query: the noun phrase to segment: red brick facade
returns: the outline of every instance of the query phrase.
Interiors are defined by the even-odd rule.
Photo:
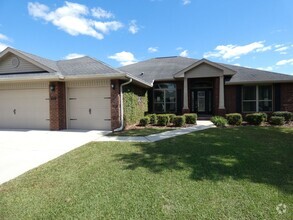
[[[111,129],[113,130],[120,127],[121,124],[120,119],[120,85],[119,80],[111,80],[111,88],[110,86],[111,92]],[[113,85],[113,89],[112,87]]]
[[[53,130],[59,130],[66,129],[66,93],[65,82],[51,82],[49,88],[50,108],[50,129]]]
[[[281,110],[284,111],[288,111],[293,112],[293,83],[287,83],[285,84],[281,84]]]
[[[225,91],[224,89],[225,95],[225,101],[226,113],[235,113],[237,111],[236,106],[236,98],[237,90],[237,86],[233,85],[229,86],[225,85]]]

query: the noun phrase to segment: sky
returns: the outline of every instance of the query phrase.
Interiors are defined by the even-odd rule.
[[[102,61],[114,67],[130,64],[156,57],[179,56],[199,59],[204,58],[212,61],[289,74],[293,75],[293,0],[287,0],[71,0],[67,1],[59,0],[39,0],[35,1],[19,0],[0,0],[0,52],[8,46],[53,60],[70,59],[86,55]]]

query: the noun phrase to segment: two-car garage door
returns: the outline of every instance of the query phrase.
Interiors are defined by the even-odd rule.
[[[50,129],[50,116],[49,83],[23,83],[21,84],[4,84],[0,85],[0,129]],[[70,82],[66,83],[67,91],[67,113],[67,128],[72,129],[82,129],[86,130],[91,129],[111,130],[111,114],[110,107],[111,103],[110,96],[110,80],[97,80],[95,81],[88,81]]]
[[[49,100],[48,83],[39,83],[37,84],[8,84],[0,86],[0,129],[49,129]]]

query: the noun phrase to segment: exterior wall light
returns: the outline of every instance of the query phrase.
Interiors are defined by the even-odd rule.
[[[52,84],[50,86],[50,91],[53,92],[55,91],[55,86],[56,85]]]

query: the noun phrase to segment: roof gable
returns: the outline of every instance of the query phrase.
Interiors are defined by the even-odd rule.
[[[181,70],[175,74],[174,73],[174,78],[183,78],[185,74],[187,74],[191,72],[196,72],[192,70],[194,70],[197,68],[202,68],[204,65],[206,69],[208,65],[211,69],[211,70],[216,69],[221,71],[221,73],[218,71],[212,71],[208,73],[212,73],[214,75],[208,75],[211,76],[217,76],[222,73],[222,75],[233,75],[237,72],[220,64],[212,62],[206,59],[202,59],[195,62],[189,66]],[[205,77],[208,72],[202,72],[203,73],[197,76],[199,77]],[[198,72],[197,74],[199,74]],[[216,73],[217,72],[219,73]]]
[[[50,72],[56,72],[59,70],[58,69],[54,61],[49,60],[38,56],[26,53],[22,51],[18,50],[9,47],[0,53],[0,63],[3,57],[4,58],[10,55],[17,57],[19,61],[21,60],[22,62],[27,64],[30,63],[32,67],[33,66],[43,71]],[[18,60],[14,59],[14,62],[17,63],[17,61]],[[14,63],[13,66],[15,66]]]

